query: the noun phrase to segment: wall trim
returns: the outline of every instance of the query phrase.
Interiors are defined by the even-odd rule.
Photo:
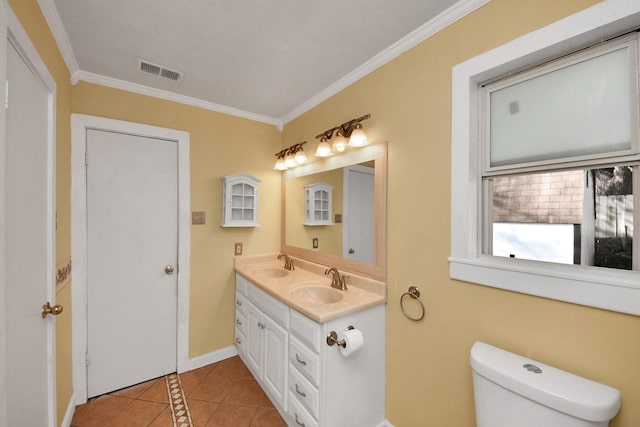
[[[70,40],[63,25],[53,0],[37,0],[46,21],[51,31],[70,74],[72,75],[79,70],[79,66],[73,51]]]
[[[190,359],[189,364],[189,370],[192,370],[200,368],[204,366],[224,360],[234,356],[238,355],[237,347],[235,345],[227,347]]]
[[[87,71],[81,70],[74,54],[70,40],[65,30],[53,0],[37,0],[56,41],[71,75],[72,84],[83,81],[193,106],[212,111],[273,125],[282,131],[283,126],[392,60],[443,29],[488,3],[491,0],[461,0],[381,52],[360,66],[298,106],[280,118],[274,118],[242,110],[163,90],[153,88],[143,85],[109,77]]]
[[[85,361],[85,355],[87,347],[87,256],[86,249],[87,235],[86,212],[86,180],[85,157],[87,128],[118,132],[176,141],[178,146],[178,260],[177,363],[177,372],[181,373],[188,370],[189,322],[190,250],[190,174],[189,137],[188,132],[124,121],[80,114],[71,114],[71,169],[71,205],[72,219],[71,223],[72,255],[74,266],[72,273],[72,305],[73,309],[72,328],[73,386],[78,404],[86,403],[87,398],[87,379]]]
[[[279,121],[284,125],[323,102],[367,75],[389,62],[448,26],[488,3],[491,0],[462,0],[416,29],[363,64],[309,99],[282,117]]]
[[[75,400],[75,395],[76,394],[72,393],[65,412],[65,415],[60,425],[62,427],[70,427],[73,416],[75,412],[76,403]]]
[[[164,90],[154,88],[136,83],[109,77],[81,70],[79,70],[72,75],[72,83],[75,84],[79,81],[83,81],[122,90],[188,105],[216,112],[273,125],[281,129],[282,124],[279,119],[257,114],[231,107],[206,101]]]

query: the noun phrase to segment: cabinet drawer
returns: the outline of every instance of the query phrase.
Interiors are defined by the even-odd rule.
[[[290,395],[293,395],[310,413],[314,418],[318,419],[319,407],[319,394],[318,389],[297,370],[293,365],[289,365],[289,381]]]
[[[236,310],[240,312],[244,315],[246,315],[247,305],[247,301],[245,297],[238,292],[236,292],[235,305],[236,303]]]
[[[235,330],[235,343],[238,348],[238,350],[239,354],[243,354],[245,353],[246,343],[246,335],[242,333],[240,329],[236,327]]]
[[[236,292],[238,292],[242,294],[242,295],[246,297],[247,295],[247,290],[248,282],[245,278],[238,274],[236,274]]]
[[[321,325],[298,312],[294,310],[291,310],[291,331],[296,334],[299,339],[312,348],[318,353],[320,352],[321,336]]]
[[[247,319],[245,315],[240,311],[236,309],[236,314],[235,327],[238,329],[246,336],[247,330]]]
[[[317,386],[319,386],[319,356],[306,346],[294,336],[290,334],[289,341],[289,358],[290,364],[296,368],[308,379]]]
[[[250,301],[264,313],[286,329],[289,329],[289,307],[255,286],[256,285],[250,284],[248,286],[248,297]]]
[[[290,392],[289,395],[289,407],[288,414],[291,422],[290,425],[294,427],[318,427],[317,421],[307,412],[299,401]]]

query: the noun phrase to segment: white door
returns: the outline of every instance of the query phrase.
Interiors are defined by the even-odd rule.
[[[55,413],[55,392],[53,386],[53,316],[44,319],[41,315],[42,305],[48,301],[54,303],[54,268],[55,250],[53,230],[53,157],[49,132],[50,110],[48,89],[27,64],[10,41],[7,45],[7,72],[9,92],[9,101],[7,110],[5,199],[6,205],[6,300],[7,416],[9,426],[53,426]]]
[[[375,252],[374,248],[375,236],[374,183],[374,168],[360,166],[344,167],[344,202],[343,207],[344,211],[343,234],[343,257],[369,263],[375,263]]]
[[[88,398],[154,378],[176,371],[177,359],[177,241],[178,237],[177,150],[177,142],[121,133],[88,129],[87,134],[87,362],[87,378]]]

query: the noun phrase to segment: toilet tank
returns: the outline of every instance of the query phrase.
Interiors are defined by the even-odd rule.
[[[620,392],[613,388],[520,356],[481,342],[477,342],[472,346],[470,359],[473,375],[477,427],[605,427],[616,414],[620,406]]]

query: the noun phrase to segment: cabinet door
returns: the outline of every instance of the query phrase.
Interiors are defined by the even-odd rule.
[[[264,315],[264,369],[262,378],[265,386],[278,401],[283,409],[286,410],[287,375],[288,357],[288,332],[268,317]]]
[[[252,304],[247,302],[247,329],[246,344],[245,348],[246,360],[248,366],[252,371],[256,377],[260,377],[262,362],[262,352],[264,332],[263,314]]]

